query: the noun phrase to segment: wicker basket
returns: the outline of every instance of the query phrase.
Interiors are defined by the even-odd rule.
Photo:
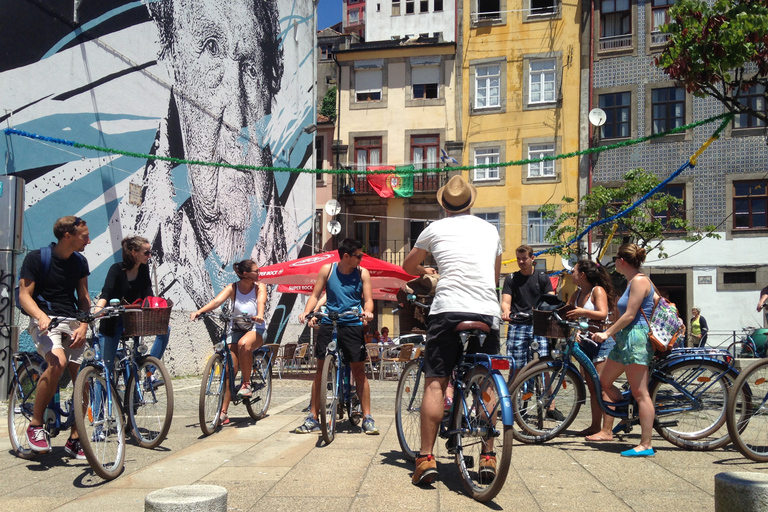
[[[172,307],[166,308],[142,308],[137,311],[131,311],[122,314],[124,329],[123,336],[147,336],[167,334]]]
[[[552,315],[553,311],[544,311],[533,309],[533,334],[536,336],[541,336],[549,338],[565,338],[568,336],[567,327],[560,324]],[[558,314],[564,319],[567,311],[574,308],[571,306],[565,306],[557,310]]]

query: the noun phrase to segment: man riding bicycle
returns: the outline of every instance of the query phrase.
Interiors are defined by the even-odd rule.
[[[497,229],[489,223],[468,213],[476,198],[476,188],[457,175],[437,191],[437,200],[446,212],[446,218],[433,222],[420,234],[413,248],[404,260],[402,267],[407,273],[420,276],[437,273],[434,268],[426,268],[421,265],[429,252],[435,258],[440,275],[427,323],[427,341],[424,355],[426,383],[421,408],[421,445],[412,482],[417,485],[432,483],[437,476],[437,465],[432,451],[443,415],[444,398],[449,379],[462,354],[461,340],[454,330],[463,321],[481,321],[490,326],[491,330],[482,347],[469,347],[467,352],[497,354],[499,349],[500,307],[496,290],[500,275],[502,248]],[[496,456],[491,450],[481,454],[480,472],[492,477],[496,468]]]
[[[326,292],[326,307],[328,311],[340,314],[350,310],[360,311],[367,322],[373,318],[373,305],[371,279],[368,270],[359,266],[364,255],[361,242],[348,238],[341,242],[338,249],[340,259],[338,263],[322,265],[316,284],[303,312],[299,316],[299,320],[302,324],[308,315],[315,310],[324,288]],[[350,367],[364,415],[362,426],[363,432],[369,435],[378,435],[379,431],[376,427],[370,411],[370,389],[365,370],[365,361],[367,354],[361,318],[342,318],[337,321],[338,345]],[[294,433],[309,433],[319,431],[318,414],[318,406],[320,399],[320,385],[327,348],[332,339],[333,323],[329,318],[323,318],[320,323],[320,328],[315,349],[315,356],[318,362],[311,393],[311,412],[302,425],[295,429]],[[310,325],[315,322],[315,318],[311,318]]]

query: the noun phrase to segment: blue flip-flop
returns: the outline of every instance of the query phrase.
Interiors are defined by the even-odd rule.
[[[621,456],[626,457],[651,457],[655,456],[655,452],[652,448],[644,450],[638,451],[634,449],[627,450],[623,452],[621,452]]]

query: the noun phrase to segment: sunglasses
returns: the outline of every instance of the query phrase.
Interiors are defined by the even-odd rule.
[[[357,254],[352,254],[349,256],[357,258],[358,260],[362,260],[365,254],[364,253],[361,253]]]
[[[78,227],[80,225],[85,223],[85,222],[82,218],[78,217],[76,217],[73,225],[74,227]]]
[[[150,250],[145,250],[147,251],[143,251],[142,254],[146,256],[150,256],[152,255],[152,251]]]

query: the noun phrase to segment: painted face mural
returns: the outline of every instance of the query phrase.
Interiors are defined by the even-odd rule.
[[[190,311],[208,302],[222,287],[236,279],[231,263],[250,257],[261,266],[298,257],[305,240],[313,209],[307,206],[314,181],[311,176],[223,167],[216,164],[268,167],[311,167],[312,137],[302,130],[314,121],[314,6],[310,0],[160,0],[141,2],[109,0],[81,5],[77,24],[72,20],[71,5],[57,13],[26,4],[1,21],[0,41],[12,57],[0,59],[0,87],[6,92],[0,100],[0,117],[4,126],[43,136],[41,141],[6,134],[0,145],[6,173],[27,179],[24,242],[30,250],[49,243],[50,225],[60,216],[74,214],[87,220],[93,242],[84,252],[93,271],[88,283],[94,296],[101,289],[108,267],[120,258],[120,240],[131,233],[147,237],[153,248],[152,269],[160,294],[174,300],[176,306]],[[278,336],[293,304],[271,294],[267,314],[280,311],[271,333]],[[56,144],[47,137],[164,158],[138,158]],[[32,27],[36,37],[17,31],[10,25]]]

